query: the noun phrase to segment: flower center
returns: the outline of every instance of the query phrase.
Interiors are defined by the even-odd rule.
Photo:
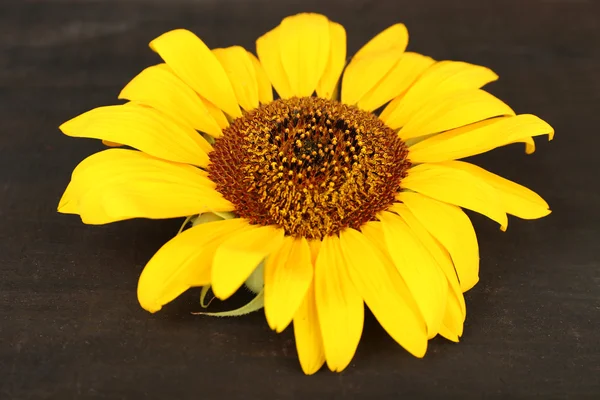
[[[216,189],[235,206],[237,216],[248,219],[253,224],[281,226],[287,235],[311,239],[320,239],[327,235],[335,234],[347,227],[357,228],[391,205],[410,164],[407,158],[407,147],[397,134],[373,114],[335,101],[314,97],[279,99],[249,112],[234,121],[223,133],[223,137],[217,140],[210,155],[209,176],[216,184]]]

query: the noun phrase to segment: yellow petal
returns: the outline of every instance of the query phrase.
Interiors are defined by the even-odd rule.
[[[209,101],[199,96],[200,99],[210,114],[217,123],[221,129],[228,128],[229,124],[228,120],[224,113],[216,106]],[[218,137],[220,136],[215,136]]]
[[[249,230],[233,235],[222,243],[217,250],[214,257],[212,271],[212,289],[216,297],[220,299],[225,299],[229,297],[240,287],[261,261],[279,249],[283,242],[284,233],[282,229],[272,226],[262,226],[252,225]]]
[[[399,132],[399,136],[404,140],[433,133],[437,133],[464,126],[490,118],[499,116],[514,115],[514,111],[502,101],[485,91],[478,89],[451,94],[436,101],[429,102],[420,110],[414,113]]]
[[[246,50],[239,46],[234,46],[226,48],[221,48],[213,49],[212,52],[218,59],[226,73],[233,88],[238,103],[246,110],[250,110],[258,107],[259,102],[256,72],[251,60]]]
[[[446,326],[442,323],[439,334],[443,337],[454,342],[459,342],[459,337],[451,332],[450,331]]]
[[[486,152],[511,143],[524,141],[534,148],[530,141],[532,136],[547,135],[552,139],[554,131],[550,125],[533,115],[524,114],[512,117],[497,118],[454,129],[426,139],[410,147],[409,157],[413,163],[436,162],[458,159]]]
[[[311,261],[313,265],[313,268],[316,264],[316,260],[318,256],[321,246],[322,242],[319,239],[309,240],[309,245],[311,253]]]
[[[370,90],[358,101],[358,107],[367,111],[372,111],[376,109],[405,92],[425,70],[435,62],[432,58],[415,53],[409,52],[405,52],[401,57],[394,67]]]
[[[432,236],[418,219],[405,204],[396,203],[389,209],[397,213],[407,224],[415,235],[427,249],[436,261],[438,266],[445,276],[448,282],[451,293],[448,297],[449,301],[455,302],[461,312],[462,317],[461,324],[466,314],[466,308],[463,294],[454,265],[450,256],[446,249]]]
[[[191,287],[209,285],[212,279],[210,274],[213,256],[219,244],[230,235],[248,228],[248,224],[244,219],[236,218],[237,219],[224,220],[197,225],[181,233],[168,242],[153,256],[144,269],[140,277],[138,285],[138,299],[142,307],[152,313],[159,311],[165,305]]]
[[[371,242],[379,251],[382,256],[387,257],[391,261],[387,246],[385,242],[385,237],[382,224],[380,221],[368,221],[360,227],[361,231]]]
[[[549,206],[538,194],[523,186],[492,173],[475,165],[469,163],[457,161],[451,161],[442,164],[447,166],[465,171],[478,178],[484,181],[495,189],[506,213],[525,219],[535,219],[543,217],[550,213]]]
[[[293,322],[296,346],[301,366],[305,374],[312,375],[321,368],[325,361],[325,356],[322,338],[318,320],[315,296],[314,283],[311,283],[302,303],[294,316]]]
[[[400,213],[398,206],[407,212],[411,212],[402,204],[397,203],[390,209],[400,214],[420,240],[435,258],[449,283],[449,288],[445,311],[440,327],[439,334],[451,340],[458,341],[458,337],[462,335],[466,311],[464,299],[452,262],[446,250],[425,230],[423,235],[424,228],[419,222],[415,225],[415,216],[411,219],[404,218],[406,213]],[[379,250],[383,259],[390,259],[385,241],[385,238],[381,222],[377,221],[369,221],[360,228],[363,233]],[[417,306],[414,300],[410,296],[404,283],[406,305],[412,309],[414,313],[420,314]]]
[[[283,331],[289,324],[304,298],[313,278],[313,266],[311,262],[311,253],[307,240],[303,238],[294,238],[290,236],[286,236],[280,249],[266,260],[264,275],[264,299],[265,314],[270,327],[277,332]]]
[[[315,290],[319,324],[320,324],[327,364],[330,370],[339,372],[347,367],[354,355],[362,333],[364,317],[364,307],[362,299],[350,279],[347,268],[342,256],[338,237],[326,236],[323,240],[316,262],[315,277]]]
[[[512,143],[524,143],[525,145],[526,150],[526,154],[533,154],[535,151],[535,143],[532,137],[525,137],[523,138],[515,141]]]
[[[406,223],[398,216],[388,212],[382,212],[377,215],[382,224],[384,237],[388,252],[401,276],[413,297],[425,321],[429,338],[434,337],[439,331],[444,313],[447,296],[448,285],[445,277],[430,254],[418,239]]]
[[[318,96],[323,98],[330,99],[334,98],[338,82],[346,62],[346,32],[343,26],[335,22],[329,21],[329,34],[330,38],[329,57],[324,71],[317,86],[316,91]]]
[[[281,98],[286,99],[293,96],[293,91],[283,66],[280,51],[280,45],[281,27],[278,26],[257,39],[256,44],[257,55],[271,83]]]
[[[401,57],[408,43],[408,32],[406,28],[403,24],[395,24],[378,34],[359,50],[348,65],[344,74],[342,81],[342,103],[354,105],[379,82],[383,79],[386,74],[394,67]]]
[[[452,258],[463,293],[472,288],[478,282],[479,260],[479,252],[476,234],[468,217],[459,207],[437,201],[417,193],[403,192],[398,195],[398,199],[404,203],[432,236],[444,246]]]
[[[396,203],[389,209],[399,214],[407,224],[415,235],[427,249],[436,261],[438,266],[445,276],[449,283],[450,288],[454,292],[459,303],[459,308],[461,309],[464,317],[466,309],[464,300],[458,279],[458,277],[451,258],[449,254],[436,239],[432,236],[418,219],[405,204]]]
[[[153,109],[139,105],[129,103],[124,105],[100,107],[80,115],[62,124],[59,129],[68,136],[100,139],[123,144],[133,147],[153,156],[171,161],[196,165],[204,167],[208,165],[208,153],[212,150],[212,146],[200,135],[190,127],[179,124],[165,115]]]
[[[386,125],[390,127],[394,124],[395,128],[392,129],[397,129],[400,127],[393,119],[396,115],[396,111],[403,102],[404,95],[400,95],[389,102],[385,108],[380,112],[379,117]]]
[[[458,338],[462,336],[464,327],[465,315],[464,311],[460,308],[460,301],[455,292],[449,289],[445,312],[440,330],[440,335],[452,341],[458,342]]]
[[[440,61],[428,68],[403,97],[389,104],[379,117],[389,126],[394,129],[404,126],[414,113],[422,109],[429,101],[433,101],[437,98],[446,96],[451,93],[466,90],[477,89],[490,82],[497,80],[498,76],[494,72],[487,68],[463,62],[449,61]]]
[[[407,29],[405,25],[400,22],[389,27],[382,31],[374,37],[360,49],[355,54],[354,58],[360,58],[388,52],[389,51],[393,51],[401,53],[406,49],[408,42],[408,38],[409,38]]]
[[[121,147],[122,145],[122,144],[109,141],[105,140],[102,140],[102,142],[105,146],[110,147]]]
[[[79,214],[84,222],[90,224],[102,224],[132,218],[150,218],[157,219],[187,216],[209,211],[233,211],[233,205],[226,200],[215,189],[215,184],[206,177],[206,173],[192,166],[172,163],[149,156],[141,152],[123,149],[110,149],[95,154],[87,158],[76,167],[71,180],[59,204],[58,212]]]
[[[406,218],[405,220],[419,240],[423,243],[438,262],[438,265],[445,275],[449,283],[449,288],[445,312],[440,327],[439,334],[452,340],[458,341],[458,337],[462,335],[463,324],[465,319],[466,313],[464,298],[451,260],[445,249],[425,231],[426,235],[431,239],[423,241],[422,225],[421,230],[413,229],[413,225]],[[391,259],[389,255],[381,222],[377,221],[370,221],[361,226],[361,231],[379,250],[383,259]],[[420,315],[418,307],[413,298],[412,299],[404,283],[406,305]],[[396,207],[401,206],[408,211],[405,205],[396,203],[391,209],[398,212]],[[443,252],[441,261],[439,258],[440,253],[435,249],[438,248]],[[432,243],[435,247],[429,247]],[[430,337],[434,333],[430,333]]]
[[[348,228],[340,233],[341,246],[352,282],[383,328],[403,347],[412,354],[418,357],[423,357],[427,348],[427,332],[425,323],[418,310],[411,307],[412,297],[394,265],[384,258],[376,247],[361,232]]]
[[[407,177],[402,180],[402,187],[425,195],[438,200],[478,212],[499,223],[502,229],[506,229],[508,222],[505,212],[495,190],[484,181],[466,172],[447,165],[437,164],[421,164],[409,169]]]
[[[280,26],[279,47],[281,61],[293,94],[300,97],[311,96],[315,90],[325,70],[330,53],[329,22],[325,16],[312,13],[302,13],[283,19]]]
[[[220,108],[233,117],[238,117],[242,115],[238,105],[234,91],[225,71],[217,59],[203,41],[191,32],[183,29],[178,29],[163,34],[151,42],[150,46],[182,80],[199,94]]]
[[[119,99],[126,99],[150,106],[193,128],[220,138],[222,134],[221,129],[195,92],[175,75],[165,64],[147,67],[131,81],[126,86],[119,95]]]
[[[247,54],[251,61],[254,68],[257,81],[258,94],[260,103],[265,104],[269,103],[273,101],[273,95],[271,83],[265,71],[257,58],[252,53],[248,52]]]

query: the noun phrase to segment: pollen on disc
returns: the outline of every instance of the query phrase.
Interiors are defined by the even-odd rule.
[[[335,101],[314,97],[278,100],[246,113],[223,131],[223,137],[217,140],[210,155],[209,175],[222,195],[236,206],[235,213],[255,224],[281,226],[287,235],[317,239],[336,233],[347,227],[358,229],[366,222],[374,219],[376,214],[391,205],[410,164],[407,158],[407,147],[397,134],[373,114]]]

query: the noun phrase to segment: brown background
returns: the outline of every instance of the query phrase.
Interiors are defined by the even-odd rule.
[[[380,1],[207,1],[145,1],[3,0],[0,4],[0,399],[69,399],[398,398],[463,397],[470,398],[599,398],[600,271],[596,247],[600,238],[599,188],[600,106],[600,1],[571,0],[451,1],[442,0]],[[546,219],[528,222],[511,219],[508,233],[501,233],[493,223],[474,215],[481,248],[481,282],[467,295],[468,313],[463,341],[457,345],[435,338],[424,360],[409,357],[368,315],[363,338],[353,363],[339,376],[324,370],[312,377],[303,376],[297,362],[291,329],[280,335],[270,332],[261,313],[238,319],[211,319],[189,315],[199,308],[195,290],[153,316],[138,307],[135,291],[139,271],[160,245],[173,236],[181,221],[134,220],[101,227],[84,226],[77,217],[58,215],[54,209],[76,163],[102,146],[93,141],[64,138],[56,128],[61,122],[95,106],[115,103],[117,93],[139,70],[159,60],[146,46],[151,39],[168,29],[184,27],[196,32],[212,47],[240,44],[254,51],[254,40],[288,14],[304,11],[320,11],[347,27],[350,55],[375,33],[398,21],[406,23],[412,36],[409,48],[441,59],[456,59],[491,66],[502,78],[488,88],[520,112],[537,114],[555,126],[558,135],[551,145],[540,139],[537,153],[525,157],[520,146],[512,146],[475,158],[479,164],[531,187],[546,198],[555,212]]]

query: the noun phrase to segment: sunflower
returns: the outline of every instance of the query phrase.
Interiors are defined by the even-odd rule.
[[[524,143],[527,154],[535,151],[534,135],[554,136],[552,127],[534,115],[520,115],[481,87],[498,78],[490,69],[463,62],[437,60],[406,50],[409,36],[404,24],[395,24],[371,39],[346,63],[346,34],[343,27],[320,14],[304,13],[289,17],[256,41],[256,56],[239,46],[210,49],[190,31],[178,29],[164,34],[149,44],[164,62],[147,68],[127,84],[118,97],[127,103],[93,109],[63,124],[60,128],[67,136],[100,139],[111,148],[89,156],[76,167],[57,210],[79,215],[85,224],[103,224],[133,218],[161,219],[187,216],[195,222],[164,245],[147,264],[139,279],[138,298],[142,307],[153,313],[191,287],[211,288],[217,298],[227,299],[252,277],[270,327],[279,333],[292,323],[300,362],[305,374],[315,373],[326,362],[331,371],[341,371],[349,365],[362,334],[365,303],[388,334],[413,356],[424,357],[429,339],[439,335],[458,342],[466,315],[463,293],[477,284],[479,264],[478,245],[473,226],[462,208],[481,213],[507,229],[507,213],[528,220],[549,215],[548,204],[533,191],[460,159],[513,143]]]

